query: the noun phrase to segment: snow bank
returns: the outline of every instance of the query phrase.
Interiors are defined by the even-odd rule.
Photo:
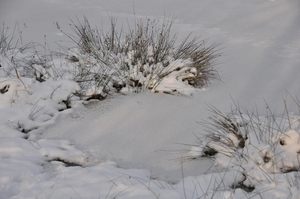
[[[219,172],[201,175],[196,177],[185,177],[178,183],[172,184],[152,178],[151,172],[144,170],[118,168],[114,162],[101,162],[73,146],[69,141],[61,140],[39,139],[35,132],[39,128],[54,123],[56,118],[61,114],[70,114],[75,107],[82,106],[82,101],[73,94],[80,89],[77,83],[69,80],[57,80],[47,79],[41,82],[35,78],[17,77],[0,77],[0,83],[1,94],[0,135],[0,169],[3,171],[0,176],[0,182],[1,198],[30,198],[34,197],[45,198],[61,198],[66,196],[77,198],[166,198],[197,198],[201,197],[232,198],[251,197],[255,198],[288,197],[296,198],[299,194],[298,183],[299,179],[297,171],[299,167],[298,154],[300,150],[299,135],[300,117],[292,114],[279,117],[264,118],[245,115],[233,115],[229,118],[220,114],[214,119],[227,127],[213,131],[208,140],[193,148],[189,155],[191,159],[208,154],[203,152],[208,149],[215,149],[215,166],[220,169]],[[167,77],[162,85],[174,85]],[[183,92],[193,92],[188,89]],[[175,63],[176,68],[180,63]],[[183,69],[185,64],[181,62]],[[225,132],[228,127],[229,133]],[[183,88],[189,87],[179,86]]]

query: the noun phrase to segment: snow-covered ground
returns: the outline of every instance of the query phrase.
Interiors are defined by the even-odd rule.
[[[4,79],[1,74],[0,89],[9,84],[9,92],[0,93],[0,143],[0,198],[173,198],[240,198],[253,196],[259,198],[298,198],[299,190],[296,185],[294,176],[296,172],[272,177],[273,181],[269,184],[262,180],[262,185],[250,195],[237,188],[234,195],[229,186],[237,179],[236,172],[215,173],[215,169],[211,168],[209,174],[203,175],[211,166],[212,161],[204,159],[181,163],[180,158],[186,156],[190,147],[183,145],[197,143],[197,137],[206,134],[199,123],[210,115],[207,105],[211,105],[226,113],[231,111],[233,101],[250,110],[258,109],[258,115],[266,116],[266,101],[271,109],[278,113],[284,111],[283,99],[287,99],[287,107],[290,112],[298,112],[298,107],[288,95],[299,98],[300,72],[300,2],[296,0],[254,0],[246,1],[232,0],[226,1],[218,0],[206,1],[154,0],[150,1],[144,0],[135,1],[81,0],[71,1],[41,0],[16,1],[0,0],[0,18],[6,25],[13,28],[16,20],[22,33],[19,42],[25,44],[31,41],[42,43],[46,41],[50,48],[58,49],[56,42],[69,40],[55,27],[56,21],[66,32],[71,19],[87,17],[92,25],[110,27],[109,15],[118,16],[120,24],[127,24],[127,19],[131,23],[135,16],[161,19],[165,16],[176,16],[172,31],[178,32],[178,41],[184,38],[192,31],[194,35],[200,35],[210,43],[219,43],[221,55],[216,66],[223,81],[213,80],[208,87],[194,92],[192,96],[178,96],[145,92],[137,94],[113,95],[104,101],[91,103],[85,106],[75,97],[71,99],[74,103],[73,109],[66,109],[64,102],[69,94],[78,89],[77,85],[69,81],[51,81],[41,84],[31,79]],[[64,167],[62,160],[84,166]],[[294,148],[287,151],[298,152],[297,143],[292,143]],[[23,133],[32,128],[38,128],[29,132],[29,138]],[[297,133],[289,131],[288,135],[296,137]],[[221,192],[211,195],[217,187]],[[64,41],[64,45],[72,45]]]

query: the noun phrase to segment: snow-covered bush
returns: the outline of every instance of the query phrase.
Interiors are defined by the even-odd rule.
[[[187,159],[209,158],[213,158],[215,166],[222,172],[218,175],[222,176],[228,173],[233,176],[229,181],[222,184],[228,189],[242,189],[247,192],[251,192],[254,195],[258,193],[262,195],[267,194],[271,194],[275,198],[279,187],[288,187],[290,191],[281,194],[291,194],[291,189],[299,190],[299,176],[298,174],[300,166],[299,156],[300,152],[300,114],[289,113],[285,108],[282,114],[275,114],[267,105],[267,113],[265,117],[260,117],[255,113],[247,111],[242,112],[241,108],[237,108],[229,114],[224,114],[214,107],[211,108],[212,115],[203,124],[208,133],[205,139],[198,145],[193,146]],[[300,192],[296,191],[294,194]],[[299,108],[299,103],[297,102]]]
[[[73,75],[74,80],[78,82],[83,89],[83,95],[87,95],[105,93],[113,87],[119,91],[125,87],[132,89],[137,92],[143,89],[148,89],[155,92],[164,92],[168,93],[177,92],[185,94],[190,93],[186,91],[195,87],[201,87],[208,84],[210,78],[218,78],[218,73],[214,70],[212,61],[219,55],[216,51],[216,45],[205,47],[206,41],[198,41],[197,38],[190,40],[188,36],[178,47],[175,47],[176,39],[176,35],[171,35],[172,20],[164,20],[162,23],[156,20],[137,20],[134,28],[130,29],[128,33],[123,32],[123,29],[117,29],[116,20],[111,17],[111,27],[106,33],[106,31],[91,27],[88,20],[84,18],[83,22],[78,21],[71,24],[71,28],[75,34],[68,34],[61,30],[59,24],[56,24],[57,28],[69,37],[77,46],[73,49],[67,51],[66,56],[69,66],[75,71]],[[188,88],[185,91],[182,87]]]

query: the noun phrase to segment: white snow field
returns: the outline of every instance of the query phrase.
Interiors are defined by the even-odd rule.
[[[134,1],[122,0],[60,0],[0,0],[0,19],[11,33],[17,21],[16,38],[21,46],[32,41],[47,45],[56,51],[60,48],[57,44],[73,47],[73,43],[55,27],[58,23],[63,31],[69,32],[70,19],[75,20],[86,16],[92,26],[110,28],[110,16],[118,17],[118,23],[124,27],[138,18],[147,18],[161,20],[166,16],[176,17],[171,31],[178,34],[178,42],[186,38],[189,33],[207,40],[208,44],[218,43],[221,55],[216,61],[215,69],[219,72],[222,81],[212,80],[210,86],[200,89],[194,89],[188,86],[179,86],[180,93],[172,95],[146,91],[139,93],[125,92],[121,94],[111,94],[104,101],[86,103],[71,94],[80,89],[77,83],[67,80],[48,80],[42,83],[26,77],[8,77],[5,64],[13,61],[12,54],[0,55],[0,199],[15,198],[147,198],[173,199],[216,198],[299,198],[300,188],[298,172],[299,164],[299,104],[292,101],[300,95],[300,2],[296,0],[215,0],[205,1],[187,0],[138,0]],[[267,141],[257,138],[257,132],[250,128],[246,131],[249,138],[245,145],[245,150],[236,149],[238,144],[233,135],[229,134],[223,138],[231,141],[235,147],[229,148],[204,140],[205,130],[200,123],[212,115],[208,110],[210,104],[223,113],[229,113],[235,107],[234,103],[250,111],[254,110],[262,119],[258,120],[236,117],[237,124],[243,126],[245,121],[258,126],[272,124],[274,128],[269,132],[272,136]],[[217,148],[219,152],[215,158],[198,158],[206,146]],[[270,108],[279,118],[267,118],[266,107]],[[66,98],[72,103],[72,109],[67,109]],[[27,58],[27,55],[20,52],[14,56]],[[187,156],[196,158],[194,160],[182,162]],[[285,108],[291,113],[286,115]],[[268,156],[272,161],[263,158]]]

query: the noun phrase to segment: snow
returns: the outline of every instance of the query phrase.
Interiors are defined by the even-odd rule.
[[[145,92],[135,94],[124,90],[125,95],[112,95],[103,101],[86,103],[72,94],[80,89],[77,83],[56,77],[54,72],[39,71],[45,76],[52,75],[54,79],[40,82],[32,78],[19,77],[9,65],[12,56],[25,60],[33,54],[18,54],[0,56],[0,89],[9,84],[7,92],[0,94],[0,198],[171,198],[249,198],[298,198],[299,193],[298,172],[280,173],[280,169],[270,163],[265,165],[261,154],[280,154],[275,157],[287,157],[278,165],[289,167],[298,167],[299,131],[296,127],[282,132],[272,132],[275,138],[284,140],[286,145],[280,145],[273,151],[274,145],[257,139],[254,133],[250,138],[252,145],[247,145],[247,152],[260,166],[239,159],[235,160],[219,154],[214,161],[203,159],[180,163],[187,155],[197,157],[202,154],[198,143],[206,133],[199,123],[210,115],[208,105],[216,106],[221,112],[229,113],[235,103],[250,110],[255,110],[262,117],[261,122],[268,122],[264,118],[267,106],[280,116],[284,109],[283,99],[287,101],[287,110],[297,113],[298,107],[289,96],[295,98],[299,97],[300,34],[299,14],[300,3],[296,0],[253,0],[249,1],[229,0],[198,1],[194,0],[188,2],[178,0],[152,1],[82,0],[68,1],[42,0],[16,1],[2,0],[0,4],[0,18],[6,26],[13,28],[16,20],[18,23],[17,32],[22,34],[16,37],[21,45],[31,41],[45,43],[52,49],[58,49],[56,43],[61,40],[67,47],[73,47],[65,36],[55,27],[56,21],[62,30],[67,30],[71,19],[85,15],[91,24],[105,28],[110,26],[109,15],[118,17],[121,24],[133,23],[133,11],[136,17],[148,17],[152,19],[163,19],[164,15],[170,15],[176,17],[172,31],[178,32],[178,41],[182,40],[192,31],[192,35],[201,36],[210,44],[215,43],[220,44],[221,57],[217,61],[216,67],[223,81],[213,80],[207,88],[198,90],[182,82],[174,81],[173,75],[165,79],[156,89],[164,92],[179,91],[174,95]],[[248,193],[240,189],[233,190],[229,187],[234,183],[243,181],[244,185],[255,185],[254,193]],[[248,175],[254,177],[245,180],[240,168],[227,169],[236,164],[243,166]],[[54,60],[55,69],[60,72],[64,60]],[[21,61],[17,72],[24,74]],[[290,121],[299,121],[299,116],[291,116]],[[65,100],[70,100],[71,109],[66,105]],[[14,77],[7,78],[8,71],[12,73]],[[229,135],[236,145],[235,136]],[[210,168],[212,163],[219,167]],[[289,123],[280,122],[288,127]],[[206,144],[204,138],[201,144]]]

